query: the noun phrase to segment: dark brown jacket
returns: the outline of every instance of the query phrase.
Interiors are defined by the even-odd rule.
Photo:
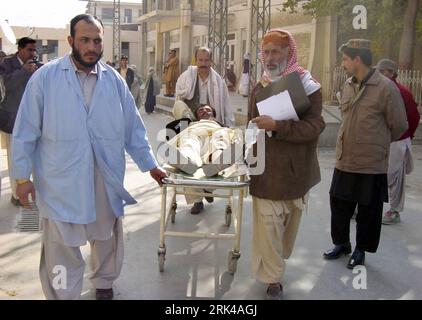
[[[319,136],[325,128],[325,123],[322,117],[322,98],[321,91],[319,90],[309,96],[312,105],[309,111],[303,115],[300,121],[296,122],[292,120],[284,121],[277,121],[277,131],[273,132],[272,138],[265,134],[265,167],[264,172],[260,175],[251,175],[250,193],[254,196],[265,199],[276,200],[291,200],[299,198],[303,196],[315,185],[320,182],[321,178],[317,155],[317,145]],[[258,91],[264,87],[259,82],[252,92],[251,101],[248,111],[248,120],[259,116],[256,104],[255,96]],[[256,144],[253,151],[256,157]]]

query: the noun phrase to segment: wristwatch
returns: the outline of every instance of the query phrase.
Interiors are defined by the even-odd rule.
[[[19,185],[24,184],[30,181],[29,179],[16,179],[16,183]]]

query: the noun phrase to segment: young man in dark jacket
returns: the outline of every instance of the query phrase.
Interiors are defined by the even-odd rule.
[[[3,78],[5,90],[5,96],[0,105],[0,109],[7,113],[7,122],[2,128],[3,131],[7,133],[6,142],[9,176],[10,178],[11,159],[10,155],[11,135],[18,110],[27,83],[32,75],[41,65],[35,61],[36,55],[36,40],[27,37],[23,37],[18,42],[18,51],[13,55],[5,57],[0,65],[0,74]],[[11,202],[17,206],[21,205],[16,193],[16,184],[14,180],[10,179],[12,193]]]
[[[388,192],[387,175],[390,143],[399,139],[402,134],[407,130],[406,112],[397,87],[377,70],[370,67],[372,63],[372,54],[370,48],[370,41],[363,39],[352,39],[341,47],[340,51],[343,55],[343,66],[352,77],[346,81],[340,96],[340,104],[343,120],[338,133],[336,148],[336,163],[330,190],[331,222],[331,236],[335,247],[325,252],[323,256],[327,259],[337,259],[343,254],[351,254],[350,233],[350,221],[357,205],[358,211],[356,218],[356,247],[347,265],[351,270],[358,265],[363,265],[365,260],[365,251],[375,253],[378,247],[380,238],[383,202],[388,202]]]

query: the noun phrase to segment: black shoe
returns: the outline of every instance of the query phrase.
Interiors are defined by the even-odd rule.
[[[269,300],[282,300],[283,296],[283,288],[280,282],[276,284],[270,284],[267,289],[267,294],[266,299]]]
[[[112,300],[114,296],[112,287],[111,289],[96,289],[96,300]]]
[[[209,203],[213,203],[214,201],[214,197],[205,197],[206,201]],[[207,193],[212,194],[212,192],[205,190],[204,189],[204,193]]]
[[[19,199],[12,196],[10,201],[13,205],[17,207],[22,206],[22,205]]]
[[[337,245],[333,248],[325,252],[324,251],[323,257],[326,259],[330,260],[339,258],[342,254],[346,255],[351,253],[351,245],[350,243],[346,243],[348,244]]]
[[[357,248],[356,247],[347,265],[347,268],[352,269],[354,269],[355,266],[360,265],[364,265],[365,259],[365,252]]]
[[[191,214],[195,214],[193,215],[199,214],[202,210],[203,212],[204,206],[204,205],[201,200],[201,202],[198,202],[194,203],[193,207],[191,209]]]

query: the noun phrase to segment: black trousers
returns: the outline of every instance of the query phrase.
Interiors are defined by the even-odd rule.
[[[330,195],[331,219],[331,235],[333,243],[336,245],[347,243],[350,241],[350,222],[355,210],[356,206],[358,206],[358,212],[356,218],[356,247],[367,252],[376,252],[379,244],[380,238],[383,209],[383,201],[378,199],[372,199],[368,206],[359,204],[355,201],[349,201]]]

